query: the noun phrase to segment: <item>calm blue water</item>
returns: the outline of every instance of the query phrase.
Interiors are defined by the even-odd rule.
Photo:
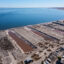
[[[0,30],[6,29],[10,28],[23,26],[27,25],[31,25],[41,23],[53,21],[58,20],[63,20],[64,18],[64,10],[51,9],[45,8],[0,8]]]

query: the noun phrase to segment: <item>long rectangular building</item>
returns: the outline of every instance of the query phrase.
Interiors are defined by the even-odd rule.
[[[8,32],[9,34],[16,42],[21,48],[24,52],[29,52],[33,50],[33,47],[30,46],[30,44],[26,43],[26,41],[21,38],[17,37],[19,36],[14,33],[10,31]]]

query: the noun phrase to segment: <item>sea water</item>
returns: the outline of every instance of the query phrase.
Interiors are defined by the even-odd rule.
[[[32,25],[42,23],[50,22],[58,20],[63,20],[64,18],[64,10],[53,9],[49,8],[0,8],[0,30],[2,30],[16,27],[20,27],[28,25]]]

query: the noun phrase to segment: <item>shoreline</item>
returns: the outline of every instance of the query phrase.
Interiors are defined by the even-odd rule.
[[[25,25],[27,26],[31,26],[43,24],[49,24],[53,22],[60,21],[64,21],[62,20],[56,20],[56,21],[44,22],[44,23],[32,24],[33,25],[29,24],[31,25]],[[24,26],[17,26],[19,27],[14,27],[6,29],[4,29],[0,30],[1,31],[3,31],[16,28],[26,27]]]

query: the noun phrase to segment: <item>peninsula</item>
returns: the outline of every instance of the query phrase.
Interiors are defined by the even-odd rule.
[[[64,10],[64,7],[54,7],[55,9]]]

